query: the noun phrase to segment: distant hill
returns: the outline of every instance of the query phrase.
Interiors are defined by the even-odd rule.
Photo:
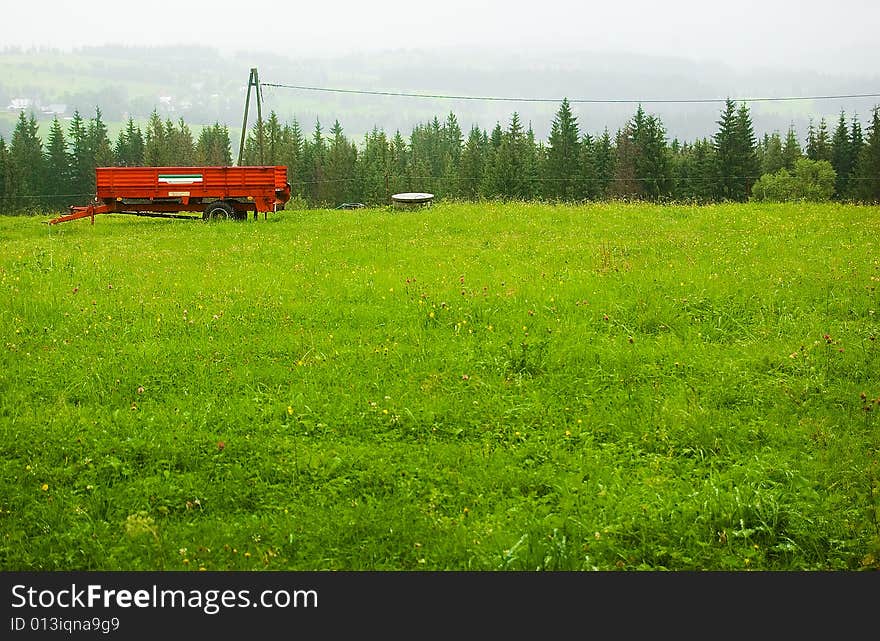
[[[418,51],[402,50],[333,57],[293,58],[264,53],[225,53],[204,47],[132,47],[106,46],[63,51],[6,49],[0,52],[0,134],[8,141],[20,108],[31,110],[43,121],[70,116],[75,109],[89,117],[99,105],[106,121],[117,125],[130,115],[143,122],[153,109],[174,120],[182,117],[192,126],[222,122],[236,133],[241,124],[249,68],[258,67],[262,82],[353,89],[494,97],[594,99],[676,99],[863,93],[880,91],[880,75],[756,70],[743,71],[716,64],[679,59],[591,52]],[[525,123],[532,123],[538,139],[546,139],[558,103],[427,99],[342,94],[264,87],[265,111],[275,110],[285,122],[295,118],[308,133],[319,118],[325,131],[338,119],[348,136],[357,139],[375,125],[389,133],[399,129],[405,137],[414,125],[454,111],[465,133],[473,124],[489,130],[499,121],[505,126],[515,110]],[[751,106],[756,132],[785,131],[792,122],[803,140],[809,118],[836,120],[841,109],[865,122],[871,108],[880,100],[844,100],[755,103]],[[661,104],[645,102],[645,110],[660,115],[670,136],[688,141],[715,133],[719,104]],[[592,133],[620,128],[635,111],[636,104],[574,104],[582,131]]]

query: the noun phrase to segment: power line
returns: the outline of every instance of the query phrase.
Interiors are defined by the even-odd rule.
[[[308,86],[263,82],[263,86],[309,91],[366,95],[458,100],[548,103],[559,103],[563,98],[534,98],[487,96],[473,96],[365,90]],[[613,99],[596,98],[592,99],[568,99],[570,104],[585,104],[589,103],[600,104],[637,104],[659,103],[674,104],[697,103],[725,103],[727,98],[658,99]],[[811,100],[823,100],[865,98],[880,98],[880,92],[876,93],[838,94],[803,96],[732,98],[733,102],[773,102]]]
[[[650,176],[614,177],[589,177],[585,176],[569,177],[535,177],[529,178],[529,182],[569,182],[573,183],[582,182],[634,182],[639,181],[646,182],[667,180],[673,183],[680,182],[714,182],[718,180],[759,180],[761,176],[755,175],[692,176],[688,175],[665,177]],[[393,181],[408,180],[417,180],[441,182],[465,182],[479,180],[471,177],[394,174],[389,174],[388,179]],[[91,196],[95,194],[21,194],[9,196],[0,196],[0,201],[4,200],[9,201],[25,199],[46,199],[85,196]],[[296,181],[295,185],[320,185],[359,181],[364,179],[358,176],[349,176],[340,178]],[[880,178],[871,176],[848,176],[847,181],[878,181]]]

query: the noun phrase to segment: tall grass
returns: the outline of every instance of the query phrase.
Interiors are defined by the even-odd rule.
[[[435,205],[429,209],[285,212],[258,223],[205,223],[106,216],[49,227],[39,218],[0,218],[0,567],[9,570],[225,569],[476,570],[855,570],[880,568],[880,360],[877,341],[880,306],[880,208],[837,205],[727,205],[689,207],[607,204],[572,207],[531,204]]]

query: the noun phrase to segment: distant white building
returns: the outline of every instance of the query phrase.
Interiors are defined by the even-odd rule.
[[[10,103],[7,107],[8,110],[13,111],[17,111],[24,110],[30,108],[33,104],[33,100],[28,98],[13,98]]]
[[[41,108],[41,112],[48,115],[62,116],[66,113],[67,109],[67,105],[62,103],[54,103],[45,106]]]

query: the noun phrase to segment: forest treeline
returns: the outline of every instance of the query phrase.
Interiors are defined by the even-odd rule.
[[[698,202],[805,199],[880,202],[880,108],[875,107],[865,128],[856,116],[841,112],[836,123],[811,122],[803,140],[793,128],[756,136],[747,104],[727,100],[720,112],[714,134],[689,142],[669,141],[663,122],[640,106],[622,129],[591,134],[581,128],[568,100],[563,100],[554,118],[546,142],[538,140],[531,126],[522,122],[517,112],[489,131],[473,125],[465,134],[453,113],[415,127],[407,138],[375,128],[358,142],[346,136],[338,120],[326,131],[319,121],[308,132],[295,120],[283,124],[274,112],[249,130],[241,164],[286,165],[293,190],[293,205],[300,207],[334,207],[343,203],[388,204],[391,194],[414,191],[434,193],[439,199],[504,199],[576,202],[613,199]],[[164,120],[154,111],[143,129],[130,118],[113,141],[99,109],[87,120],[77,111],[65,128],[56,118],[43,142],[34,115],[21,112],[9,144],[0,136],[0,210],[4,213],[56,210],[87,202],[94,194],[96,166],[193,166],[234,164],[229,129],[218,123],[202,128],[196,137],[185,120]]]

